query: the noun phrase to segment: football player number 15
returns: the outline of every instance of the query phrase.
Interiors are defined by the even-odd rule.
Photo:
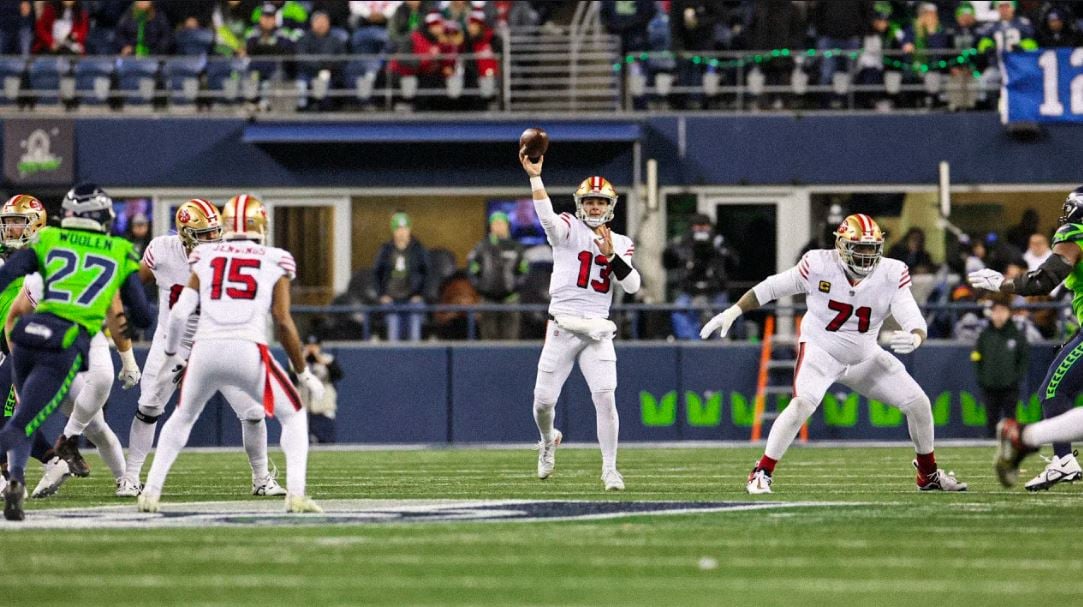
[[[252,300],[256,297],[257,289],[257,282],[253,272],[258,272],[261,266],[261,260],[255,259],[231,258],[219,257],[211,260],[210,264],[213,270],[212,285],[210,296],[212,300],[219,300],[223,298],[223,294],[230,299]]]

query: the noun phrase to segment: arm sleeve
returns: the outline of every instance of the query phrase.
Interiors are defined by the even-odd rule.
[[[9,284],[20,277],[38,271],[39,267],[36,253],[30,247],[17,252],[11,257],[7,261],[0,270],[0,291],[6,289]]]
[[[193,288],[185,287],[171,310],[167,325],[167,336],[165,348],[166,353],[177,353],[189,318],[196,309],[199,302],[198,292]]]
[[[890,312],[902,329],[907,332],[912,332],[918,329],[927,335],[928,331],[926,322],[913,296],[909,287],[901,287],[892,301],[890,308]]]
[[[152,318],[152,313],[148,304],[142,282],[139,278],[138,273],[131,273],[127,278],[121,290],[121,299],[128,307],[128,314],[132,322],[136,327],[145,328],[151,324]]]
[[[615,254],[610,266],[614,268],[614,275],[625,292],[631,294],[637,293],[641,286],[641,276],[631,263],[619,254]]]
[[[534,200],[535,211],[551,245],[555,246],[559,243],[565,241],[568,237],[571,227],[566,215],[557,215],[553,209],[552,202],[548,197],[542,200]]]
[[[756,296],[758,302],[762,305],[780,298],[806,292],[807,288],[807,270],[802,274],[802,264],[807,263],[803,258],[801,264],[783,272],[769,277],[758,284],[752,289]]]

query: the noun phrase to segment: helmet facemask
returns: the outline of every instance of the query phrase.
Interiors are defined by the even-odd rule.
[[[882,256],[883,242],[870,242],[852,241],[840,235],[836,240],[836,247],[844,263],[851,272],[858,276],[866,276],[874,270]]]
[[[595,195],[591,196],[577,197],[576,202],[576,217],[585,223],[588,227],[595,228],[599,227],[613,220],[616,204],[616,200],[601,196]],[[591,199],[602,200],[606,201],[607,205],[606,211],[600,215],[592,216],[589,214],[584,204],[586,201]]]

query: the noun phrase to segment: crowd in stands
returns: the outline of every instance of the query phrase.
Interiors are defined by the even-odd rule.
[[[1083,6],[1076,2],[1024,0],[1018,2],[862,0],[792,2],[788,0],[635,0],[601,2],[600,20],[605,30],[617,36],[625,59],[616,65],[642,86],[626,92],[635,107],[724,108],[734,100],[708,91],[738,84],[746,86],[758,107],[839,107],[850,103],[883,109],[899,105],[948,105],[955,108],[992,107],[999,80],[996,54],[1008,50],[1074,46],[1083,42]],[[265,80],[275,72],[301,87],[301,108],[338,109],[342,103],[326,90],[351,91],[369,107],[371,91],[385,84],[422,109],[486,109],[497,95],[503,29],[540,26],[543,32],[569,20],[575,3],[558,0],[470,2],[466,1],[188,0],[182,2],[49,0],[0,2],[0,54],[141,57],[193,56],[252,59],[254,72]],[[754,60],[725,60],[728,52],[759,53]],[[958,86],[930,85],[929,75],[942,76]],[[354,62],[345,58],[350,55],[368,55]]]

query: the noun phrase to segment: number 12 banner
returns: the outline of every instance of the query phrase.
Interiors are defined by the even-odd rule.
[[[1024,121],[1041,122],[1083,122],[1083,48],[1057,48],[1026,52],[1012,52],[1003,54],[1004,73],[1001,94],[1001,118],[1004,123]]]

